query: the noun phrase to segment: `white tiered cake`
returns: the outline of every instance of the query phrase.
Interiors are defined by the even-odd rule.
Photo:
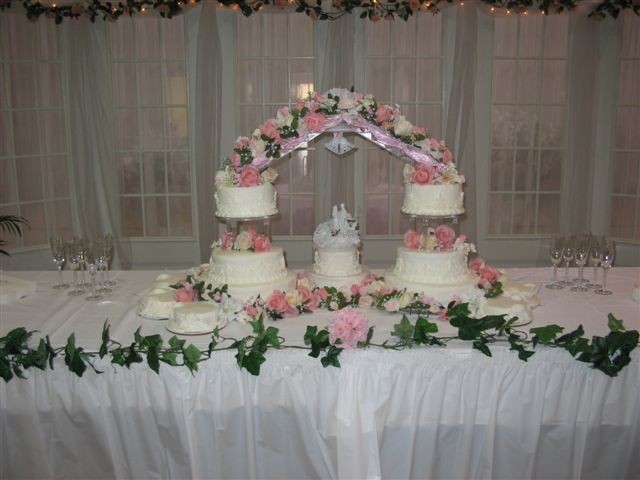
[[[338,288],[360,282],[369,272],[360,264],[360,240],[358,232],[358,225],[354,218],[346,211],[343,203],[339,209],[334,205],[332,213],[332,219],[319,225],[316,229],[313,236],[314,252],[314,263],[309,273],[315,284],[319,286],[329,286]]]

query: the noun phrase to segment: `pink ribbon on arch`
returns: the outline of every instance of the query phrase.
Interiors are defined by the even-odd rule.
[[[387,149],[394,149],[400,152],[404,156],[418,163],[433,166],[439,165],[438,161],[428,154],[416,147],[409,145],[394,137],[390,133],[383,129],[372,124],[359,115],[352,113],[342,113],[338,115],[326,117],[326,121],[321,130],[306,132],[298,137],[287,139],[281,143],[281,154],[286,155],[298,149],[302,144],[331,129],[343,122],[350,126],[354,127],[356,133],[369,133],[375,141]],[[263,156],[254,158],[252,164],[256,167],[260,169],[267,166],[273,160]]]

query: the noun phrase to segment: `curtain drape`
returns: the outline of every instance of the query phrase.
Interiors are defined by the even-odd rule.
[[[114,114],[111,93],[111,69],[108,40],[107,22],[64,22],[60,27],[61,60],[63,83],[68,101],[70,177],[70,186],[73,229],[75,234],[90,237],[112,232],[115,239],[120,239],[120,211],[118,199],[117,168],[115,152]],[[114,263],[119,268],[129,268],[131,259],[129,249],[120,242],[116,240]]]

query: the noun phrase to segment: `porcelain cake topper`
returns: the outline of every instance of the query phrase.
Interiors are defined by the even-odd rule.
[[[341,204],[339,209],[334,205],[332,211],[332,218],[329,220],[318,225],[313,236],[313,243],[316,248],[338,249],[359,246],[360,240],[358,229],[358,223],[346,209],[344,204]]]

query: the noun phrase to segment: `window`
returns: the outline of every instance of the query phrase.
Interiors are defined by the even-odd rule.
[[[3,14],[0,18],[0,214],[24,216],[29,222],[31,228],[24,231],[23,237],[18,239],[7,236],[9,247],[31,247],[47,245],[49,236],[55,234],[68,237],[71,233],[71,225],[68,170],[67,135],[63,106],[60,67],[56,28],[53,22],[40,22],[37,26],[28,22],[23,15]]]
[[[294,104],[298,98],[304,97],[314,89],[313,22],[298,14],[265,13],[247,18],[239,16],[237,20],[238,41],[237,80],[237,131],[239,136],[249,136],[255,128],[269,118],[275,118],[278,106]],[[280,175],[277,182],[279,215],[272,225],[272,234],[286,236],[311,235],[315,228],[314,147],[296,151],[291,157],[274,163]]]
[[[187,106],[186,44],[183,18],[175,18],[170,21],[153,18],[131,20],[123,18],[109,26],[112,55],[112,75],[113,97],[116,120],[116,145],[120,182],[120,200],[123,235],[127,237],[192,237],[191,184]]]
[[[411,18],[406,22],[366,22],[365,92],[373,94],[379,102],[393,105],[398,104],[402,114],[411,122],[428,130],[430,136],[440,138],[443,101],[442,72],[442,47],[441,16],[423,14]],[[368,236],[378,235],[401,234],[409,228],[408,219],[401,212],[404,190],[402,178],[403,162],[369,142],[360,141],[359,146],[365,149],[365,181],[366,211],[365,232]]]
[[[495,18],[493,57],[492,134],[491,145],[488,223],[488,235],[493,236],[526,236],[551,234],[559,231],[560,189],[564,149],[567,31],[568,21],[566,15],[549,18],[531,15],[517,17]]]
[[[614,237],[626,240],[640,240],[640,137],[637,132],[640,124],[640,27],[636,19],[630,16],[625,16],[621,19],[622,25],[622,33],[617,101],[616,107],[615,131],[613,137],[612,166],[612,183],[610,213],[610,234]]]

